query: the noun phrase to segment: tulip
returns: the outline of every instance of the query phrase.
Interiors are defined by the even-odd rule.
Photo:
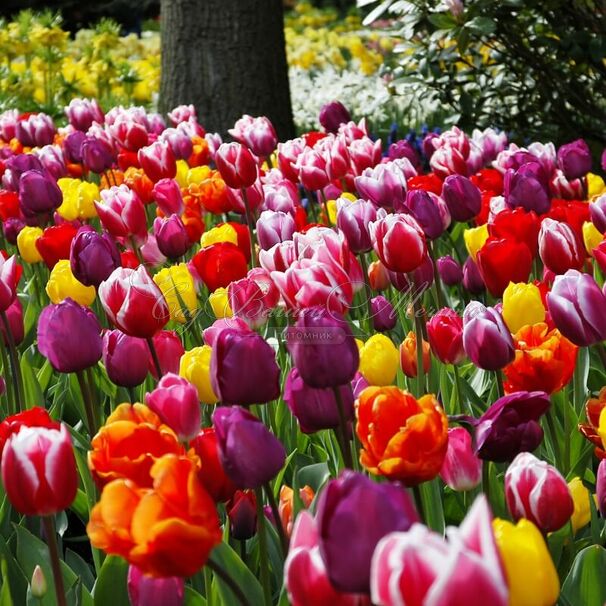
[[[299,155],[303,152],[306,147],[305,139],[301,138],[295,138],[282,143],[278,143],[277,154],[278,166],[283,175],[292,182],[295,183],[298,181],[298,173],[297,160]]]
[[[558,167],[563,171],[567,179],[576,179],[584,176],[591,171],[592,165],[592,161],[591,152],[586,142],[582,138],[570,143],[563,145],[558,149],[557,156]]]
[[[226,287],[233,281],[238,280],[246,276],[248,269],[246,256],[242,252],[238,246],[229,242],[220,242],[202,249],[194,256],[191,262],[200,278],[208,288],[210,292],[214,292],[217,288]]]
[[[468,491],[478,486],[481,480],[482,468],[482,461],[473,453],[471,436],[468,431],[461,427],[448,428],[448,445],[445,457],[440,470],[440,477],[452,490],[459,491]]]
[[[251,331],[245,332],[228,328],[220,333],[213,345],[210,367],[211,386],[224,404],[248,405],[266,403],[278,398],[280,394],[280,369],[276,361],[273,349],[260,335]],[[258,377],[263,377],[263,381],[259,381]]]
[[[184,353],[180,361],[179,370],[179,374],[188,380],[197,388],[199,401],[205,404],[215,404],[219,399],[212,387],[210,372],[212,349],[207,345],[194,348]]]
[[[602,518],[606,517],[606,463],[604,459],[599,464],[596,476],[596,489],[597,507]]]
[[[2,225],[2,230],[7,241],[14,246],[17,245],[18,236],[21,231],[25,226],[25,222],[18,218],[10,217],[4,221]]]
[[[47,145],[36,152],[45,170],[56,180],[67,175],[67,170],[63,153],[60,147],[52,145]]]
[[[436,259],[436,265],[440,278],[445,285],[450,286],[454,286],[461,283],[463,279],[463,271],[459,263],[454,258],[449,255]]]
[[[517,455],[505,473],[505,498],[510,513],[515,521],[525,518],[531,521],[544,533],[553,532],[559,529],[567,523],[573,512],[574,504],[566,481],[556,468],[538,459],[529,452],[523,452]]]
[[[103,363],[110,380],[117,385],[129,388],[137,386],[145,380],[148,372],[148,349],[144,340],[126,335],[118,330],[110,330],[103,333]]]
[[[376,208],[371,204],[363,200],[358,200],[353,203],[345,202],[337,203],[337,226],[344,234],[350,249],[353,253],[358,254],[367,252],[372,249],[372,241],[368,226],[377,218]]]
[[[347,123],[351,120],[351,116],[347,108],[339,101],[335,100],[327,103],[322,106],[319,116],[319,121],[324,130],[330,133],[337,133],[341,124]]]
[[[465,351],[463,345],[463,320],[455,311],[449,308],[443,308],[434,315],[427,324],[427,331],[429,343],[432,352],[443,364],[459,364],[465,357]]]
[[[487,223],[477,227],[465,229],[463,233],[464,242],[467,250],[471,258],[475,261],[477,261],[477,254],[487,241],[490,236]]]
[[[251,488],[258,488],[270,481],[280,470],[284,464],[286,457],[286,453],[282,444],[267,428],[259,419],[241,407],[235,406],[215,408],[212,418],[219,447],[220,458],[227,474],[237,487],[242,489]]]
[[[251,538],[256,534],[257,528],[257,503],[254,491],[249,490],[245,491],[237,490],[228,504],[226,508],[228,517],[230,522],[230,536],[236,540],[245,541]]]
[[[158,140],[168,145],[176,161],[181,160],[187,161],[191,156],[194,148],[190,136],[180,128],[168,128],[162,132]]]
[[[400,357],[400,366],[403,372],[407,377],[412,378],[417,377],[417,355],[416,336],[414,332],[410,331],[399,347]],[[429,372],[431,360],[430,355],[430,346],[428,342],[423,339],[422,346],[423,369],[425,374]]]
[[[166,178],[160,180],[154,184],[153,191],[153,197],[156,202],[159,209],[167,216],[174,214],[180,215],[183,211],[184,207],[182,195],[179,186],[175,180]]]
[[[53,268],[51,272],[47,283],[45,289],[52,303],[59,303],[69,297],[81,305],[90,306],[93,302],[95,298],[95,288],[91,286],[85,286],[76,279],[73,274],[68,260],[60,260]]]
[[[174,214],[166,218],[157,217],[154,221],[153,226],[154,233],[158,247],[161,253],[171,260],[177,259],[185,254],[191,246],[191,242],[184,224],[178,215]]]
[[[63,140],[62,144],[63,148],[63,151],[66,161],[73,164],[80,164],[82,161],[82,155],[81,148],[84,141],[87,138],[85,133],[81,131],[74,131],[66,136]]]
[[[443,199],[435,194],[421,190],[412,190],[407,193],[405,203],[405,207],[416,220],[427,238],[431,240],[437,239],[447,228],[450,225],[451,219],[450,213]]]
[[[419,169],[420,165],[419,155],[414,146],[405,139],[401,139],[391,144],[388,149],[388,157],[390,160],[401,159],[407,159],[413,167],[417,170]]]
[[[11,333],[14,344],[18,346],[24,339],[25,331],[22,306],[17,296],[5,311],[5,313],[9,329]],[[8,337],[7,331],[4,322],[0,322],[0,333],[6,346],[9,346],[10,339]]]
[[[291,240],[296,228],[294,220],[291,215],[283,212],[266,210],[262,212],[256,224],[257,238],[260,247],[265,250],[269,250],[276,244],[287,240]]]
[[[32,595],[39,600],[45,596],[48,590],[48,587],[44,573],[40,565],[36,565],[32,574],[32,577],[30,585]]]
[[[64,373],[77,372],[93,366],[101,359],[102,351],[101,327],[95,315],[88,309],[68,298],[58,304],[46,306],[42,311],[38,319],[37,336],[39,352],[48,359],[55,370]]]
[[[187,380],[172,373],[168,373],[162,377],[153,391],[146,394],[145,401],[148,407],[156,413],[165,424],[175,431],[181,441],[188,441],[196,436],[200,430],[201,418],[199,401],[196,387]]]
[[[169,309],[163,294],[142,265],[135,269],[117,268],[98,288],[98,294],[104,309],[112,323],[123,332],[129,335],[144,338],[150,338],[169,321]]]
[[[536,449],[543,439],[543,431],[538,421],[542,415],[548,411],[550,404],[549,396],[541,391],[529,392],[522,391],[513,393],[498,399],[479,419],[471,421],[475,428],[475,452],[483,460],[499,462],[511,461],[519,452],[530,452]]]
[[[538,214],[542,214],[548,212],[551,206],[551,202],[548,191],[545,173],[542,167],[538,163],[530,162],[523,165],[518,170],[508,170],[505,175],[504,184],[504,196],[506,204],[511,208],[520,207],[527,211],[533,211]]]
[[[485,370],[499,370],[513,360],[515,353],[512,339],[500,313],[494,308],[488,308],[477,301],[473,301],[466,306],[463,318],[463,345],[466,354],[476,366]]]
[[[309,386],[319,388],[334,387],[348,383],[353,379],[359,364],[359,352],[349,325],[345,319],[339,314],[320,307],[311,307],[301,311],[295,325],[286,329],[285,334],[288,349],[294,364],[303,380]]]
[[[95,99],[94,100],[73,98],[70,102],[64,109],[65,114],[70,124],[78,131],[86,132],[94,121],[102,125],[105,117],[98,103]]]
[[[163,372],[179,373],[180,360],[184,352],[184,348],[180,338],[174,331],[165,330],[161,330],[154,335],[152,340]],[[148,370],[155,379],[160,379],[158,375],[151,352],[148,352]]]
[[[379,164],[372,168],[365,169],[360,176],[355,177],[355,187],[364,200],[368,200],[377,207],[401,209],[404,205],[407,187],[406,182],[406,176],[400,166],[394,162],[388,162]]]
[[[589,255],[594,256],[594,251],[600,244],[603,240],[603,234],[597,230],[593,223],[587,221],[583,223],[582,230],[582,234],[584,246],[586,251]]]
[[[582,481],[579,477],[575,477],[567,484],[574,504],[574,509],[570,519],[572,528],[573,536],[579,530],[585,527],[590,522],[591,516],[591,508],[590,501],[592,497],[588,489],[584,486]]]
[[[547,297],[547,306],[552,319],[556,326],[564,336],[577,345],[582,346],[588,346],[603,341],[606,337],[606,317],[603,311],[606,307],[606,297],[599,288],[595,281],[590,275],[581,273],[575,270],[568,270],[564,275],[556,276],[553,286]]]
[[[7,259],[0,253],[0,312],[5,312],[11,306],[17,295],[17,288],[21,273],[21,269],[16,262],[16,257],[13,255]]]
[[[254,118],[243,130],[241,137],[234,137],[248,147],[256,156],[263,157],[269,156],[275,149],[278,142],[278,138],[274,128],[270,120],[266,116]]]
[[[191,320],[198,307],[198,303],[197,294],[193,277],[185,263],[181,263],[164,268],[153,276],[153,280],[161,291],[168,306],[171,319],[183,324]]]
[[[578,238],[572,228],[565,223],[553,220],[549,218],[545,218],[541,225],[541,229],[539,233],[539,252],[541,259],[547,268],[557,274],[563,274],[569,269],[581,269],[585,260],[585,256]]]
[[[374,249],[383,265],[389,270],[402,273],[409,273],[418,267],[422,262],[426,254],[426,246],[424,233],[419,225],[412,216],[401,215],[389,215],[379,219],[375,222],[371,223],[369,227]]]
[[[606,232],[606,194],[604,194],[599,197],[589,204],[589,211],[592,223],[593,223],[600,233]]]
[[[360,473],[345,470],[337,479],[329,480],[319,497],[316,520],[319,536],[320,551],[330,580],[336,590],[355,593],[368,593],[370,588],[370,565],[372,556],[379,541],[391,532],[408,530],[419,519],[408,493],[398,484],[378,484]],[[357,528],[355,534],[347,529]],[[296,541],[296,531],[292,538]]]
[[[131,606],[182,606],[184,602],[184,578],[175,576],[171,577],[155,577],[144,574],[138,566],[130,565],[128,570],[127,585],[128,594]]]
[[[372,316],[373,327],[376,331],[383,332],[391,330],[397,325],[397,316],[393,306],[384,296],[379,295],[370,299],[370,305]]]
[[[493,522],[494,535],[505,571],[509,588],[509,603],[513,606],[553,606],[558,599],[560,592],[559,578],[543,536],[534,524],[530,520],[522,519],[515,525],[511,522],[495,518]]]
[[[82,140],[79,152],[82,163],[86,169],[94,173],[99,174],[103,173],[112,167],[114,160],[114,154],[109,144],[102,139],[95,137],[87,136]]]
[[[298,172],[298,178],[305,189],[309,191],[317,191],[322,189],[330,182],[330,178],[327,173],[326,160],[320,152],[306,146],[297,158],[295,167]]]
[[[249,150],[239,143],[223,143],[218,149],[215,155],[215,162],[223,180],[229,188],[238,189],[249,187],[253,185],[257,178],[257,166],[254,158]]]
[[[149,145],[138,150],[137,155],[139,163],[149,178],[155,183],[166,178],[170,179],[176,177],[176,160],[172,150],[168,143],[160,141],[155,141]]]
[[[48,268],[52,269],[59,260],[64,259],[69,259],[71,243],[78,230],[73,226],[67,222],[62,224],[49,227],[45,229],[41,237],[37,239],[35,245]]]
[[[73,222],[77,220],[87,220],[97,217],[97,212],[94,203],[100,197],[99,187],[94,183],[68,178],[62,178],[57,182],[63,194],[63,201],[60,207],[56,211],[59,216],[66,221]]]
[[[510,605],[508,586],[501,564],[499,553],[491,525],[492,517],[487,500],[482,495],[476,499],[459,528],[448,529],[448,541],[441,535],[420,524],[416,524],[407,532],[394,532],[384,537],[378,544],[371,563],[371,595],[373,603],[385,606],[407,605],[452,604],[459,603],[468,606],[481,606],[488,603],[492,606],[506,606]]]
[[[17,237],[17,245],[20,256],[28,263],[34,263],[41,262],[42,258],[35,244],[36,240],[43,235],[43,230],[38,227],[25,226],[20,231]]]
[[[232,318],[234,314],[230,306],[229,300],[228,289],[223,287],[219,287],[213,292],[209,294],[208,301],[211,306],[214,315],[216,319]]]
[[[39,113],[25,114],[17,121],[15,137],[25,146],[30,147],[40,147],[51,144],[53,141],[56,130],[51,117],[41,112]]]
[[[467,178],[461,175],[455,174],[447,177],[444,182],[441,195],[447,206],[453,220],[463,222],[468,221],[474,217],[480,212],[481,206],[481,194],[479,189]]]
[[[41,214],[51,213],[61,205],[63,196],[61,191],[56,182],[49,173],[34,170],[28,170],[22,174],[19,180],[19,204],[23,214],[27,217],[34,217]]]
[[[61,424],[60,428],[33,427],[23,426],[8,438],[3,450],[1,469],[4,489],[11,504],[20,514],[43,516],[52,515],[69,507],[76,496],[78,485],[78,476],[71,438],[66,426]]]
[[[511,282],[504,291],[503,298],[502,316],[511,333],[515,333],[524,326],[539,323],[544,321],[546,312],[542,302],[540,291],[536,285],[532,284],[521,283],[515,284]]]
[[[114,242],[107,233],[99,234],[87,225],[79,229],[71,243],[70,252],[70,264],[72,273],[77,280],[86,286],[93,286],[98,287],[102,281],[106,280],[114,270],[120,267],[120,255]]]
[[[251,328],[258,328],[265,323],[272,309],[277,305],[279,295],[277,289],[264,269],[254,269],[249,272],[250,277],[230,283],[228,288],[229,306],[233,315],[246,321]]]
[[[284,389],[284,399],[293,415],[297,420],[303,433],[314,433],[323,429],[335,429],[339,427],[339,409],[333,390],[329,388],[318,389],[308,386],[301,377],[297,369],[292,368],[286,379]],[[341,397],[341,401],[346,421],[353,420],[354,408],[353,394],[350,385],[343,385],[338,387]]]
[[[364,134],[361,137],[354,140],[349,143],[349,152],[351,159],[351,163],[354,170],[357,175],[362,174],[365,169],[375,167],[381,160],[381,139],[374,141]]]
[[[145,125],[139,120],[134,120],[131,116],[119,116],[110,126],[109,131],[120,147],[130,152],[135,152],[147,144],[149,139],[148,133]]]
[[[137,194],[125,185],[121,185],[118,187],[114,186],[101,192],[102,203],[94,202],[103,227],[114,237],[131,238],[138,244],[144,243],[148,237],[145,209],[143,204]]]
[[[463,266],[463,286],[470,294],[481,294],[486,288],[482,275],[477,265],[471,257],[468,257]]]
[[[390,285],[390,279],[388,270],[385,267],[380,261],[374,261],[368,265],[368,281],[372,290],[377,290],[381,291],[387,289]]]

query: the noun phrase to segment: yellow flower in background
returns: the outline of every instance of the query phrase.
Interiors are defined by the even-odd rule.
[[[515,525],[508,521],[496,518],[493,522],[493,528],[496,542],[502,558],[510,590],[509,606],[554,606],[559,597],[560,587],[558,575],[543,537],[537,527],[527,519],[522,519]]]
[[[198,307],[198,302],[194,279],[185,263],[181,263],[163,269],[153,276],[153,280],[162,292],[168,305],[171,319],[175,320],[180,323],[184,323],[189,320]]]
[[[52,303],[57,304],[69,297],[81,305],[90,306],[94,301],[96,294],[94,286],[85,286],[75,278],[71,270],[70,261],[64,259],[58,261],[53,268],[50,274],[46,287],[46,291]]]
[[[545,320],[546,311],[542,302],[540,291],[536,285],[523,283],[514,283],[510,282],[503,294],[503,300],[502,315],[511,333],[516,334],[520,328],[526,325],[532,325],[541,322]]]
[[[238,239],[236,230],[229,224],[226,223],[220,226],[215,227],[203,233],[200,241],[202,249],[217,243],[224,242],[228,242],[237,245]]]
[[[367,340],[360,349],[360,363],[359,370],[370,385],[377,386],[381,386],[390,385],[394,383],[399,365],[399,354],[398,349],[395,345],[386,335],[380,334],[375,334]]]
[[[477,227],[464,230],[463,234],[466,247],[468,252],[475,262],[478,251],[482,248],[489,236],[487,223]]]
[[[101,200],[98,186],[94,183],[81,181],[79,179],[65,178],[60,178],[57,183],[63,194],[63,201],[57,211],[65,220],[72,221],[77,219],[84,220],[97,216],[94,200]]]
[[[20,256],[28,263],[36,263],[42,261],[42,258],[36,247],[36,240],[43,235],[43,230],[38,227],[26,226],[22,228],[17,237],[17,245]]]
[[[574,503],[574,510],[571,518],[571,522],[573,533],[575,533],[589,523],[591,518],[590,492],[583,484],[579,477],[574,477],[568,484],[569,489]],[[600,415],[600,437],[602,434],[602,415]]]
[[[593,250],[601,243],[603,239],[603,235],[599,231],[592,222],[584,222],[582,227],[583,239],[586,250],[588,254],[592,255]]]
[[[180,362],[179,374],[193,384],[197,389],[200,402],[207,404],[214,404],[219,401],[212,388],[210,378],[210,363],[212,352],[211,346],[205,345],[193,348],[182,355]]]
[[[220,287],[210,294],[208,299],[214,314],[217,319],[230,318],[234,315],[229,303],[228,292],[227,288]]]

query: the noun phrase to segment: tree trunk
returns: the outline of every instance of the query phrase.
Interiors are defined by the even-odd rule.
[[[282,0],[161,0],[162,69],[160,101],[160,111],[165,112],[180,104],[195,104],[200,122],[208,131],[215,131],[225,135],[239,117],[246,113],[255,116],[266,115],[273,123],[281,139],[292,138],[294,134],[283,26],[283,13]]]

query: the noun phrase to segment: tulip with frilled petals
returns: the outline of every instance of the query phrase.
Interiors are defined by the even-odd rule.
[[[432,317],[427,324],[427,331],[429,343],[432,352],[441,363],[448,364],[459,364],[465,357],[465,351],[463,345],[463,319],[453,310],[449,308],[443,308]]]
[[[370,385],[391,385],[395,380],[400,360],[398,350],[391,339],[387,336],[382,334],[374,334],[366,342],[362,344],[359,350],[359,372]]]
[[[168,258],[174,260],[182,256],[188,251],[192,244],[190,240],[186,229],[181,219],[178,215],[174,214],[166,218],[157,217],[154,221],[153,228],[156,242],[161,253]]]
[[[253,537],[257,531],[257,504],[255,492],[251,490],[242,491],[238,489],[232,497],[226,507],[226,512],[229,520],[230,536],[239,541],[245,541]]]
[[[483,460],[499,462],[511,461],[519,452],[530,452],[536,449],[543,439],[543,431],[539,423],[540,417],[547,412],[550,406],[550,400],[548,394],[539,391],[531,392],[522,391],[510,394],[499,399],[477,420],[468,418],[465,420],[475,427],[475,452]]]
[[[143,204],[138,195],[124,184],[101,191],[102,202],[94,202],[103,227],[113,236],[120,238],[133,238],[136,243],[141,244],[145,242],[148,236],[145,209]]]
[[[173,179],[162,179],[154,184],[153,193],[153,197],[157,204],[159,209],[167,216],[174,214],[180,215],[183,211],[184,206],[181,191],[177,182]]]
[[[351,116],[347,108],[339,101],[335,100],[324,104],[321,109],[319,115],[319,121],[324,130],[330,133],[337,133],[341,124],[347,123],[351,120]]]
[[[480,190],[468,178],[461,175],[449,175],[444,182],[442,192],[442,197],[446,204],[453,220],[463,222],[468,221],[474,217],[480,212],[482,200]]]
[[[139,163],[149,178],[155,183],[164,178],[174,178],[177,172],[175,156],[169,144],[161,141],[156,141],[150,145],[139,149],[137,155]]]
[[[263,250],[270,250],[274,245],[287,240],[291,240],[296,228],[295,222],[291,214],[278,211],[265,210],[261,214],[256,224],[256,232],[259,245]]]
[[[498,370],[504,367],[514,359],[515,352],[512,337],[503,320],[502,316],[495,308],[486,307],[477,301],[473,301],[466,306],[463,318],[463,344],[466,354],[476,366],[485,370]]]
[[[368,252],[372,249],[372,241],[369,230],[369,225],[376,220],[377,216],[375,207],[370,203],[363,200],[358,200],[352,203],[340,199],[337,203],[337,226],[344,234],[351,251],[356,254]]]
[[[356,593],[368,593],[370,589],[370,563],[377,544],[382,538],[392,532],[408,530],[419,519],[410,496],[400,485],[393,483],[378,484],[362,474],[346,470],[336,479],[330,480],[321,493],[317,507],[316,523],[318,529],[320,550],[331,584],[340,591]],[[357,528],[355,533],[349,532],[349,528]]]
[[[368,168],[363,171],[361,175],[357,176],[354,181],[356,189],[363,198],[373,203],[376,207],[380,207],[400,209],[405,203],[407,187],[406,182],[406,176],[401,166],[392,161],[388,163],[382,163],[372,168]]]
[[[280,369],[276,361],[274,350],[260,335],[252,331],[244,332],[232,329],[225,329],[219,334],[213,346],[210,367],[211,383],[213,390],[224,404],[250,405],[267,403],[279,397],[280,393]],[[264,377],[261,382],[258,377]]]
[[[64,373],[77,372],[93,366],[101,359],[102,351],[101,327],[93,312],[75,302],[69,298],[56,305],[49,305],[42,310],[38,319],[37,336],[39,352],[48,359],[55,370]]]
[[[545,266],[556,274],[562,274],[571,269],[581,269],[585,260],[585,256],[582,245],[574,231],[568,224],[553,220],[547,217],[542,222],[539,234],[539,254]]]
[[[114,240],[106,233],[100,234],[88,226],[84,226],[79,229],[71,243],[70,252],[70,265],[72,273],[77,280],[86,286],[93,286],[98,287],[102,281],[106,280],[114,270],[120,267],[120,256]]]
[[[371,595],[373,603],[387,606],[443,604],[464,604],[468,606],[482,606],[488,602],[492,606],[506,606],[510,605],[508,584],[501,565],[501,559],[492,527],[492,515],[486,498],[482,495],[476,499],[459,528],[450,528],[447,534],[449,540],[420,524],[416,524],[407,532],[394,532],[383,538],[377,546],[371,565]]]
[[[62,424],[59,428],[23,426],[9,437],[3,449],[1,470],[4,489],[11,504],[20,514],[43,516],[52,515],[69,507],[75,498],[78,486],[78,476],[71,438],[66,426]]]
[[[545,320],[546,311],[542,301],[541,294],[538,287],[534,284],[516,283],[511,282],[507,287],[503,293],[503,297],[502,316],[510,331],[515,333],[524,326],[539,323]]]
[[[450,286],[454,286],[461,283],[463,279],[463,271],[461,266],[452,256],[448,255],[447,256],[441,257],[436,260],[436,265],[440,278],[445,285]]]
[[[171,577],[154,577],[143,573],[137,566],[131,565],[128,570],[127,583],[128,594],[131,606],[183,606],[185,586],[183,578],[175,576]]]
[[[28,170],[21,175],[19,179],[19,204],[23,214],[27,217],[34,217],[41,214],[51,213],[59,207],[63,200],[63,195],[55,180],[49,173],[36,170]]]
[[[446,452],[448,439],[447,435],[448,423],[446,416],[441,406],[433,395],[426,395],[417,400],[411,394],[396,387],[369,387],[360,394],[356,404],[356,431],[363,448],[360,455],[360,462],[368,470],[377,475],[382,475],[392,480],[399,480],[409,487],[434,478],[440,471]]]
[[[129,335],[144,338],[150,338],[162,328],[168,321],[170,316],[168,306],[162,292],[154,282],[142,265],[136,269],[118,268],[99,286],[98,293],[104,309],[112,323],[123,332]]]
[[[567,179],[577,179],[582,177],[592,170],[592,161],[591,152],[586,142],[582,138],[570,143],[563,145],[558,149],[557,156],[558,166],[563,172]]]
[[[168,373],[163,376],[153,391],[146,394],[145,401],[148,407],[156,413],[164,423],[172,429],[182,441],[188,441],[196,436],[200,430],[201,418],[199,401],[196,387],[185,379],[172,373]]]
[[[339,427],[339,410],[334,391],[329,388],[318,389],[308,386],[301,377],[297,369],[293,368],[287,377],[284,388],[284,399],[293,415],[297,420],[303,433],[314,433],[323,429],[335,429]],[[346,421],[353,421],[354,411],[353,394],[349,384],[338,387],[341,395],[341,400]]]
[[[592,277],[574,270],[568,270],[564,275],[556,276],[553,286],[547,297],[547,305],[552,319],[559,331],[572,342],[580,346],[588,346],[603,341],[606,337],[606,316],[603,312],[606,307],[606,297]]]
[[[379,332],[383,332],[391,330],[397,325],[397,315],[393,306],[388,299],[381,295],[379,295],[370,299],[370,306],[372,314],[372,318],[373,328]]]
[[[46,285],[45,289],[52,303],[58,303],[69,297],[78,303],[82,305],[90,306],[95,298],[95,288],[91,286],[85,286],[76,279],[73,274],[68,260],[61,260],[53,267]]]
[[[509,604],[513,606],[553,606],[557,602],[560,592],[560,587],[558,574],[551,558],[549,550],[544,538],[539,530],[530,520],[522,519],[515,525],[508,521],[496,518],[493,522],[494,534],[509,587]]]
[[[359,352],[349,325],[339,313],[329,311],[321,307],[312,307],[302,310],[294,326],[287,328],[285,332],[288,348],[294,364],[304,381],[309,385],[317,388],[336,387],[350,382],[358,369],[359,361]]]
[[[112,149],[108,143],[103,139],[91,136],[87,136],[81,141],[79,153],[82,163],[86,169],[94,173],[99,174],[103,173],[112,167],[114,160],[114,154]]]
[[[217,408],[214,412],[212,418],[218,442],[220,458],[227,474],[238,488],[258,488],[270,481],[280,470],[284,464],[286,457],[286,453],[283,445],[267,428],[259,419],[241,407],[235,406]]]
[[[250,151],[244,146],[239,143],[222,143],[215,154],[215,163],[223,179],[228,187],[235,189],[247,188],[253,185],[257,178],[258,171],[256,162]]]
[[[521,452],[513,461],[505,473],[505,496],[508,509],[515,521],[525,518],[534,523],[543,533],[554,532],[566,524],[572,515],[574,507],[573,501],[566,481],[557,469],[528,452]]]
[[[521,207],[527,211],[533,211],[538,214],[542,214],[548,212],[551,206],[551,202],[546,181],[546,176],[544,171],[540,164],[534,162],[530,162],[523,165],[518,170],[508,170],[505,175],[504,184],[504,196],[506,204],[511,208]]]
[[[374,249],[383,265],[389,270],[402,273],[408,273],[419,267],[426,255],[426,247],[425,236],[417,221],[412,216],[399,214],[383,216],[369,226]]]
[[[14,255],[7,259],[0,253],[0,312],[5,312],[12,304],[16,297],[17,291],[17,287],[21,274],[21,270],[17,263]]]
[[[148,373],[148,349],[144,340],[126,335],[118,330],[107,330],[103,336],[103,363],[110,380],[117,385],[129,388],[139,385],[144,381]]]
[[[448,429],[448,447],[440,472],[440,476],[444,483],[452,489],[456,491],[469,491],[476,487],[481,482],[482,466],[482,461],[473,453],[471,436],[467,430],[461,427],[457,427]]]
[[[400,355],[400,366],[404,374],[410,378],[415,378],[418,374],[417,365],[416,336],[414,332],[410,331],[400,345],[399,351]],[[426,375],[429,371],[431,362],[430,351],[430,346],[428,342],[424,340],[422,342],[422,354],[423,370]]]
[[[443,199],[431,192],[427,192],[423,190],[411,190],[406,194],[405,207],[409,213],[414,217],[428,239],[433,240],[439,237],[447,228],[450,225],[451,219],[449,211]]]

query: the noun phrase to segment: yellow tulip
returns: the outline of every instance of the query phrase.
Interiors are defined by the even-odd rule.
[[[203,233],[201,237],[201,247],[205,248],[214,244],[222,242],[228,242],[237,245],[238,239],[236,230],[229,224],[226,223],[220,226],[215,227]]]
[[[508,521],[496,518],[493,522],[493,528],[496,542],[501,555],[510,589],[509,606],[554,606],[559,596],[560,587],[558,575],[543,537],[537,527],[527,519],[522,519],[515,525]]]
[[[94,286],[86,286],[77,280],[74,276],[71,270],[70,261],[64,259],[57,262],[51,272],[46,287],[46,291],[52,303],[57,304],[69,297],[81,305],[90,306],[95,299],[96,293]]]
[[[63,201],[57,211],[65,220],[72,221],[77,219],[84,220],[97,216],[94,200],[100,200],[99,187],[94,183],[81,181],[77,179],[66,178],[62,178],[56,181],[63,194]]]
[[[593,250],[601,243],[603,239],[603,235],[595,226],[592,222],[584,222],[582,227],[583,239],[586,250],[588,254],[592,255]]]
[[[573,533],[575,533],[589,523],[591,518],[590,497],[590,492],[583,484],[579,477],[574,477],[568,484],[569,489],[574,503],[574,509],[570,520],[571,522]],[[602,414],[599,419],[602,420]],[[600,427],[603,425],[600,422]]]
[[[511,333],[516,333],[521,328],[526,325],[536,324],[545,320],[546,311],[542,302],[539,289],[535,284],[517,283],[510,282],[503,294],[503,300],[502,315]]]
[[[189,320],[198,307],[197,294],[193,277],[190,272],[185,262],[162,269],[152,278],[164,295],[168,305],[171,319],[175,320],[180,323],[184,323]]]
[[[606,191],[606,185],[603,179],[598,175],[592,173],[588,173],[587,175],[588,197],[590,200],[594,197],[600,195]]]
[[[230,318],[234,315],[229,303],[227,288],[220,287],[210,294],[208,299],[214,314],[217,319]]]
[[[359,370],[370,385],[378,386],[391,385],[395,380],[399,364],[399,356],[398,349],[388,337],[382,334],[375,334],[367,340],[360,350],[360,363]]]
[[[184,188],[188,186],[187,174],[188,176],[189,166],[185,160],[178,160],[176,163],[177,167],[177,171],[175,179],[180,188]]]
[[[17,245],[19,253],[26,263],[34,263],[41,262],[42,258],[36,246],[36,240],[43,235],[43,230],[38,227],[26,226],[22,228],[17,237]]]
[[[482,225],[477,227],[464,230],[463,234],[466,247],[468,252],[475,262],[478,251],[482,248],[489,236],[487,223]]]
[[[199,400],[203,403],[208,404],[214,404],[219,401],[212,388],[210,378],[210,363],[212,352],[211,346],[205,345],[200,347],[196,347],[184,353],[180,360],[179,374],[190,382],[197,388]]]
[[[186,184],[189,185],[195,184],[198,185],[203,181],[209,178],[211,171],[210,167],[203,165],[204,166],[195,167],[188,170],[186,177]]]

